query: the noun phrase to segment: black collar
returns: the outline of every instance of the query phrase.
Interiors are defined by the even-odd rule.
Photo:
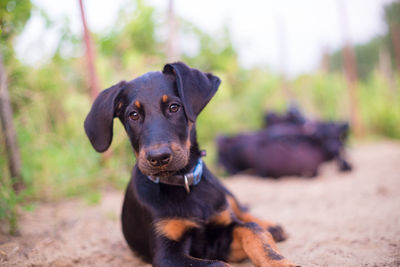
[[[194,168],[187,173],[182,175],[174,175],[167,177],[161,177],[147,176],[148,179],[155,183],[161,183],[178,186],[182,186],[186,189],[187,193],[190,193],[190,186],[195,185],[197,185],[200,181],[202,176],[203,170],[203,162],[201,158],[199,158],[197,163]]]

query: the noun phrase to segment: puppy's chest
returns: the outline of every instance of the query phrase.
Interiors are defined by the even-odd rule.
[[[161,217],[178,217],[189,218],[203,223],[207,223],[212,221],[214,216],[220,212],[227,204],[226,200],[224,195],[210,196],[199,194],[194,191],[191,195],[187,194],[180,199],[174,197],[162,196],[163,208],[158,212]]]
[[[160,184],[153,184],[151,190],[145,190],[146,194],[145,195],[143,190],[139,195],[140,200],[147,208],[153,216],[155,220],[163,218],[184,218],[196,221],[202,224],[211,222],[216,215],[226,208],[227,202],[225,194],[216,188],[203,185],[192,189],[190,193],[187,193],[184,188],[173,186],[167,186]]]

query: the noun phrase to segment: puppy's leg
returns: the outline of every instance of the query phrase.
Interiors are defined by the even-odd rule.
[[[243,211],[237,201],[234,197],[228,196],[227,198],[230,206],[235,216],[241,221],[245,223],[254,222],[256,223],[263,228],[269,231],[272,235],[274,240],[277,242],[283,241],[287,239],[287,235],[281,226],[276,223],[264,220],[259,219],[255,217],[248,212],[247,211]]]
[[[270,267],[297,266],[292,263],[281,255],[277,249],[271,234],[255,223],[251,222],[249,223],[237,224],[233,230],[233,237],[230,249],[230,253],[227,261],[240,261],[249,257],[256,267]]]
[[[197,223],[188,219],[178,218],[171,218],[167,219],[158,220],[155,224],[156,239],[155,245],[156,243],[155,254],[153,260],[153,266],[158,267],[183,266],[200,267],[229,267],[230,265],[221,261],[210,260],[206,260],[195,258],[189,255],[190,245],[191,241],[187,234],[195,228],[200,227]]]

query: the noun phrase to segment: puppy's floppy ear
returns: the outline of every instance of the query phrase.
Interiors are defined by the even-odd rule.
[[[111,143],[113,134],[113,119],[115,116],[116,104],[116,100],[119,94],[126,83],[125,81],[122,81],[117,84],[103,91],[98,95],[93,104],[91,109],[86,118],[84,124],[85,131],[91,143],[97,152],[103,152],[107,150]]]
[[[215,94],[221,82],[219,78],[209,73],[204,73],[196,69],[191,68],[181,62],[175,63],[164,65],[163,73],[175,75],[178,92],[179,96],[182,100],[185,112],[188,119],[193,122],[195,121],[197,116]]]

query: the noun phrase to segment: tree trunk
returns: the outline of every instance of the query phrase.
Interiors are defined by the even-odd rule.
[[[167,61],[169,62],[173,62],[179,60],[180,56],[179,50],[178,29],[178,27],[174,11],[174,4],[173,0],[169,0],[168,11],[168,34],[166,46]]]
[[[95,63],[95,54],[93,49],[92,42],[89,30],[88,29],[86,19],[85,12],[82,0],[79,0],[81,16],[83,26],[84,34],[84,38],[86,50],[86,56],[88,68],[89,75],[90,93],[92,101],[94,101],[100,90],[99,89],[99,85],[98,78],[96,74]]]
[[[13,123],[13,116],[8,89],[7,80],[7,76],[3,64],[2,55],[0,51],[0,118],[5,142],[9,168],[12,180],[14,190],[17,192],[23,188],[23,183],[21,175],[21,159],[17,142],[15,129]]]
[[[398,72],[400,73],[400,25],[398,24],[392,24],[390,28],[391,31],[392,41],[395,57],[395,60],[397,67]]]
[[[379,70],[387,82],[389,86],[390,91],[394,96],[396,93],[396,85],[392,69],[392,64],[390,54],[387,49],[382,46],[379,50]]]
[[[84,39],[86,50],[86,57],[88,69],[89,77],[90,95],[92,103],[100,92],[99,81],[96,73],[95,62],[95,53],[92,42],[89,29],[88,29],[83,2],[83,0],[79,0],[80,10],[84,33]],[[102,158],[105,162],[112,154],[112,149],[110,148],[102,154]]]
[[[358,74],[356,56],[350,40],[349,25],[346,12],[345,6],[343,0],[338,0],[338,9],[341,21],[341,25],[344,43],[343,52],[342,51],[343,58],[344,70],[347,82],[349,96],[350,114],[350,119],[352,127],[356,136],[362,135],[363,129],[359,112],[358,103]]]

